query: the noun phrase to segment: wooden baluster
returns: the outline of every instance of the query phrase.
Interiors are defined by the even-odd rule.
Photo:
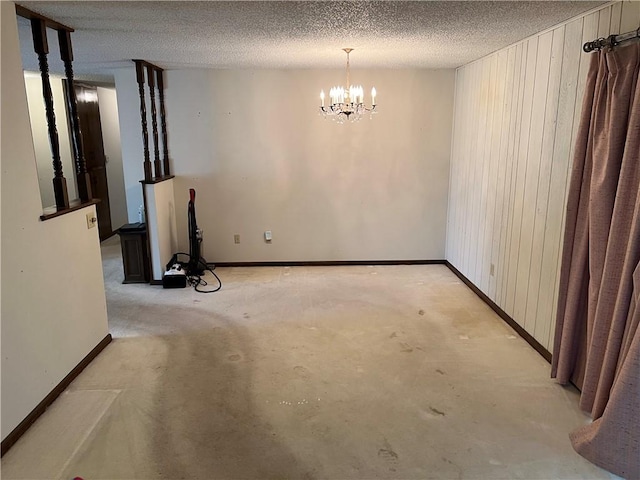
[[[144,174],[146,183],[152,181],[152,168],[149,155],[149,143],[147,125],[147,118],[144,87],[145,79],[144,67],[141,61],[135,61],[137,82],[139,86],[140,108],[142,130],[144,154]]]
[[[53,99],[49,76],[49,70],[47,58],[48,50],[48,46],[45,22],[41,19],[31,18],[31,26],[35,52],[38,56],[38,58],[42,81],[42,88],[45,105],[48,128],[48,132],[52,155],[54,173],[53,184],[54,196],[57,209],[60,210],[68,208],[69,204],[68,194],[60,156],[59,141],[55,117]]]
[[[58,31],[58,38],[61,56],[64,63],[65,71],[67,79],[66,98],[69,111],[72,128],[72,140],[79,199],[83,202],[91,201],[92,195],[91,184],[84,154],[84,148],[77,107],[77,99],[74,84],[74,75],[72,66],[73,56],[70,32],[62,29]]]
[[[164,176],[171,176],[170,170],[168,148],[167,130],[164,97],[163,70],[158,69],[157,72],[157,82],[159,94],[161,126],[162,131],[163,149],[163,158]]]
[[[154,145],[154,172],[156,178],[162,177],[162,173],[160,160],[158,132],[157,115],[155,96],[155,79],[154,70],[151,66],[147,65],[147,75],[150,94],[152,125],[152,130]]]

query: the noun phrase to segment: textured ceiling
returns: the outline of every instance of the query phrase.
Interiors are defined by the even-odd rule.
[[[209,1],[129,1],[125,2],[95,1],[74,2],[56,1],[18,1],[21,5],[74,28],[72,36],[75,58],[74,67],[78,73],[103,73],[109,69],[131,65],[130,58],[142,58],[166,68],[210,67],[215,68],[343,68],[345,58],[342,47],[351,47],[356,50],[351,54],[352,67],[397,68],[408,67],[431,68],[450,68],[459,66],[604,3],[600,1],[460,1],[373,2],[353,1]],[[27,22],[19,21],[25,67],[37,69]]]

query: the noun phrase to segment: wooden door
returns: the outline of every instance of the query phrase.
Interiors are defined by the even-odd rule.
[[[77,99],[78,116],[84,145],[84,153],[91,184],[93,198],[101,200],[96,206],[99,232],[99,236],[101,241],[113,235],[111,220],[105,156],[98,100],[97,87],[76,83],[75,88]]]

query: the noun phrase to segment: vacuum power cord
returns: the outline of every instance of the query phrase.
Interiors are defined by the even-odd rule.
[[[218,291],[222,288],[222,283],[220,279],[214,271],[216,267],[211,263],[204,263],[200,257],[195,263],[204,267],[204,272],[208,271],[214,276],[218,283],[216,288],[209,290],[204,290],[199,287],[209,286],[208,281],[204,280],[203,275],[187,273],[187,281],[190,286],[194,287],[195,291],[199,293],[214,293]],[[193,259],[190,254],[182,252],[177,252],[173,257],[170,264],[178,263],[186,269],[187,266],[192,265],[192,261]],[[178,255],[183,255],[189,258],[189,262],[178,262]]]

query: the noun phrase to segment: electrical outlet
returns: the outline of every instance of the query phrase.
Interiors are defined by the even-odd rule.
[[[264,232],[264,237],[266,242],[271,242],[272,240],[272,232],[269,230],[268,230]]]
[[[240,236],[239,234],[235,234],[234,237],[234,243],[236,244],[240,244]]]
[[[494,276],[494,264],[491,264],[490,267],[490,276]]]
[[[91,212],[86,214],[87,228],[90,229],[96,227],[97,223],[97,219],[94,213]]]

